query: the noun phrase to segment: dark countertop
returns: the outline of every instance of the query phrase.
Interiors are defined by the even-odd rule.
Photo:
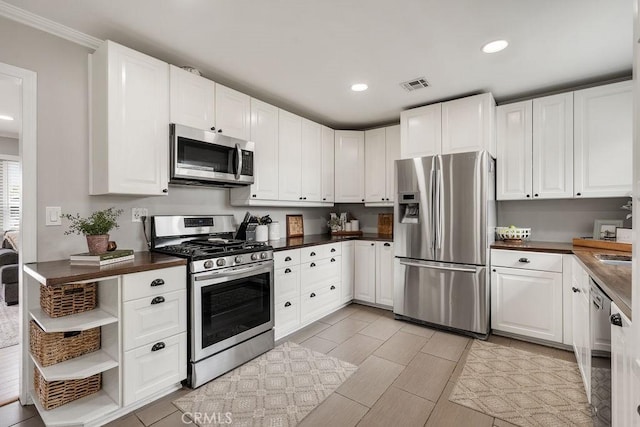
[[[276,240],[271,240],[267,243],[272,246],[275,251],[280,251],[299,248],[316,245],[337,242],[353,240],[366,240],[392,242],[394,237],[387,235],[380,235],[376,233],[365,233],[361,236],[334,236],[327,234],[306,235],[302,237],[287,238]]]
[[[113,276],[178,266],[187,264],[186,259],[179,258],[163,254],[147,252],[135,252],[135,256],[134,260],[102,266],[71,265],[69,260],[64,260],[30,263],[24,265],[25,272],[44,285],[49,286]]]
[[[631,266],[620,266],[604,264],[596,258],[594,254],[625,254],[630,255],[630,253],[579,246],[575,246],[571,243],[525,241],[517,243],[511,242],[497,241],[490,247],[494,249],[500,249],[567,254],[575,254],[578,261],[585,269],[589,275],[630,320],[632,308],[631,299],[632,291]]]

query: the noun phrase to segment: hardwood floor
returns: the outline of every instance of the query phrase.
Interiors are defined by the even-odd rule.
[[[18,399],[19,391],[19,357],[20,359],[19,345],[12,346],[0,349],[0,406],[10,403]]]
[[[281,340],[294,342],[358,365],[359,369],[331,395],[302,420],[299,426],[366,426],[386,426],[391,425],[414,426],[511,426],[511,424],[449,401],[448,397],[465,363],[472,339],[396,320],[391,312],[360,305],[352,304]],[[181,421],[181,413],[171,402],[191,390],[184,388],[107,425],[119,427],[177,427],[186,425]],[[12,421],[14,426],[24,427],[41,426],[41,422],[33,407],[22,408],[17,402],[0,409],[0,424],[6,420]],[[489,341],[575,362],[573,353],[501,337],[491,337]]]

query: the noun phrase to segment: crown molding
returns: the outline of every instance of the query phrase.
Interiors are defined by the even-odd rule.
[[[97,38],[81,32],[56,22],[40,16],[0,0],[0,15],[12,20],[32,27],[94,50],[95,50],[101,45],[103,41]]]

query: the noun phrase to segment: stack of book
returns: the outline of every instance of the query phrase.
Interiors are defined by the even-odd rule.
[[[130,249],[122,249],[100,254],[95,254],[85,253],[75,254],[70,256],[70,263],[74,265],[84,265],[101,266],[126,261],[134,260],[134,251]]]

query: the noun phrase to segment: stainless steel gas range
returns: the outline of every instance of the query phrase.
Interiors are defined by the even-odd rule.
[[[188,353],[188,385],[195,388],[273,348],[274,340],[273,249],[265,244],[234,240],[233,215],[211,215],[207,216],[155,216],[151,218],[151,250],[188,259],[189,342]]]

